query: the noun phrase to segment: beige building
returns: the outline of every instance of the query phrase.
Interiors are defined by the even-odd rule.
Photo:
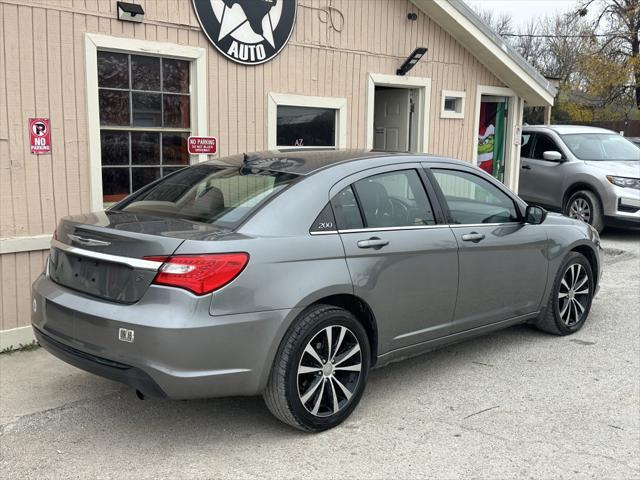
[[[372,148],[413,151],[453,157],[479,164],[514,189],[518,185],[520,128],[524,105],[551,106],[556,90],[486,27],[462,2],[442,0],[132,0],[134,5],[120,5],[114,0],[0,0],[0,348],[30,342],[30,284],[42,272],[51,236],[60,217],[101,209],[145,184],[187,164],[206,160],[208,155],[188,155],[188,136],[216,136],[219,156],[276,148]],[[48,118],[48,141],[34,137],[30,118]],[[31,154],[32,142],[51,143],[49,154]],[[428,49],[421,58],[409,56],[418,48]],[[398,71],[405,61],[412,69]]]

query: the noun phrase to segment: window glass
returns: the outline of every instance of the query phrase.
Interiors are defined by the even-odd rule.
[[[187,145],[187,139],[191,132],[190,89],[190,62],[154,56],[98,51],[98,85],[103,191],[103,201],[108,204],[120,200],[148,183],[188,165],[190,161]]]
[[[268,199],[293,182],[298,176],[288,173],[271,172],[254,169],[249,170],[241,168],[223,167],[205,164],[183,170],[161,181],[147,190],[132,195],[120,209],[124,211],[146,213],[162,216],[173,217],[214,224],[227,228],[233,228]],[[143,184],[158,178],[160,174],[158,168],[139,167],[132,169],[132,182]]]
[[[543,160],[543,153],[547,151],[556,151],[560,153],[562,152],[554,140],[548,136],[543,134],[536,134],[536,140],[534,148],[534,153],[532,158],[539,159]]]
[[[520,155],[525,158],[529,158],[531,153],[531,146],[534,138],[533,134],[522,133],[521,138],[521,148]]]
[[[277,106],[277,146],[282,147],[323,147],[336,148],[336,122],[337,110],[328,108],[303,107],[295,106]]]
[[[364,227],[357,201],[355,195],[351,186],[348,186],[335,196],[331,201],[336,219],[337,224],[339,229],[345,230],[348,229],[356,229]]]
[[[572,134],[562,135],[562,138],[568,147],[576,157],[582,160],[607,160],[640,161],[640,149],[635,145],[623,137],[616,134],[589,133],[587,134]]]
[[[331,205],[328,202],[315,220],[311,227],[310,232],[320,232],[335,231],[337,227],[336,222]]]
[[[449,211],[451,222],[455,224],[471,224],[515,222],[519,220],[515,205],[509,196],[488,181],[476,175],[466,172],[451,170],[433,169],[432,171],[445,197]]]
[[[404,170],[385,173],[369,177],[354,183],[355,188],[365,220],[365,227],[370,228],[376,228],[410,226],[431,225],[435,224],[435,219],[424,188],[416,171],[412,170]]]

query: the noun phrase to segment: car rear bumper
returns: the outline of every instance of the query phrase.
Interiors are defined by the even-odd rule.
[[[195,307],[191,298],[191,310],[180,309],[180,298],[171,295],[191,295],[174,289],[150,290],[142,301],[132,305],[122,305],[94,298],[60,286],[43,274],[34,282],[32,292],[33,299],[32,322],[36,336],[46,350],[68,363],[85,370],[129,385],[145,394],[179,399],[258,394],[263,390],[279,343],[289,323],[298,312],[291,310],[277,310],[235,315],[211,316],[208,311],[208,301],[201,308]],[[119,329],[133,330],[134,334],[132,343],[119,340]]]

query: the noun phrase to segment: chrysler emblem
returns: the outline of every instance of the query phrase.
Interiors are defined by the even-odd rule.
[[[84,246],[107,246],[111,244],[111,242],[109,242],[83,237],[78,235],[68,234],[68,238],[75,242],[80,244]]]

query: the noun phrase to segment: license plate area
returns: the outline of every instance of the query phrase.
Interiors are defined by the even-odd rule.
[[[98,260],[62,251],[54,248],[51,257],[50,276],[53,281],[69,288],[102,298],[125,303],[132,303],[140,299],[155,276],[155,272],[138,270],[123,264]]]

